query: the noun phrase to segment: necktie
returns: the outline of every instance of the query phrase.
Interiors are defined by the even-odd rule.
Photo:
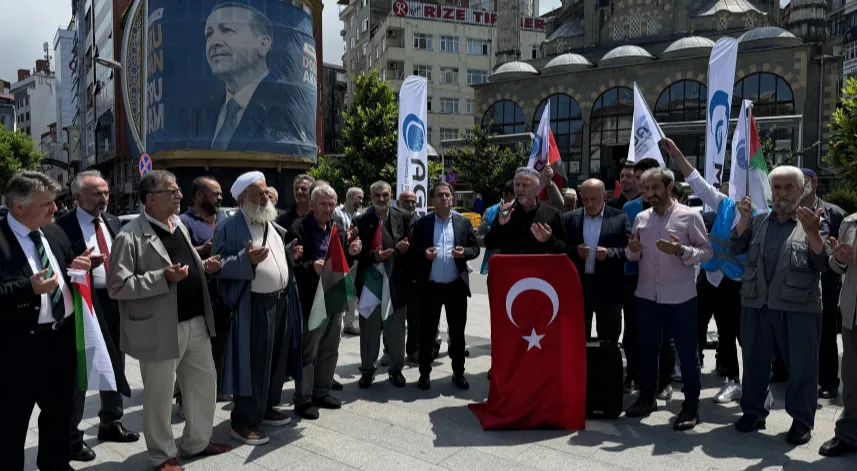
[[[230,98],[226,105],[226,108],[223,123],[212,144],[212,149],[217,150],[226,150],[239,123],[238,115],[241,110],[241,108],[233,98]]]
[[[42,269],[47,269],[46,279],[52,277],[55,273],[51,264],[43,243],[40,231],[36,230],[28,234],[33,241],[37,250]],[[52,312],[53,318],[57,321],[62,320],[65,316],[65,306],[61,289],[59,283],[49,294],[49,298],[51,302]]]
[[[100,253],[105,256],[104,265],[105,273],[109,274],[109,261],[110,257],[109,248],[102,228],[100,219],[98,218],[93,219],[93,224],[95,228],[95,232],[98,246]]]

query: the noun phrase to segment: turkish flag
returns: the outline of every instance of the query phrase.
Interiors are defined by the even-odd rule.
[[[575,266],[566,255],[494,255],[489,261],[489,298],[491,317],[492,371],[487,403],[469,405],[485,429],[517,429],[550,428],[580,430],[585,428],[586,364],[585,328],[581,282]]]

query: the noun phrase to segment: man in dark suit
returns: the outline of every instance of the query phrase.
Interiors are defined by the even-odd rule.
[[[418,292],[422,293],[420,324],[421,333],[419,354],[420,372],[418,387],[423,390],[430,389],[430,373],[441,310],[444,306],[449,329],[449,354],[452,362],[453,376],[452,381],[460,389],[469,389],[469,383],[464,376],[465,348],[465,338],[464,333],[467,315],[467,298],[471,296],[467,262],[478,257],[480,250],[469,219],[459,214],[452,213],[453,199],[452,187],[444,182],[439,182],[431,189],[435,211],[423,217],[415,224],[412,235],[412,268]]]
[[[123,415],[122,393],[130,398],[130,389],[124,375],[124,356],[118,348],[119,330],[118,304],[108,296],[106,287],[111,243],[120,229],[121,224],[118,218],[106,212],[109,198],[109,186],[98,170],[89,170],[77,174],[71,185],[71,190],[77,202],[77,208],[56,220],[56,224],[62,228],[71,242],[74,253],[78,256],[91,248],[90,257],[92,267],[93,304],[116,377],[118,391],[100,391],[101,407],[99,414],[100,424],[98,434],[99,441],[132,442],[139,440],[139,433],[127,431],[121,422]],[[71,459],[75,461],[89,461],[95,459],[95,453],[83,440],[83,432],[78,428],[83,417],[86,392],[75,390],[73,414],[70,433],[70,447]]]
[[[0,303],[4,310],[4,325],[0,332],[0,355],[8,360],[4,365],[4,377],[9,380],[0,389],[0,403],[5,405],[10,431],[0,442],[0,455],[6,460],[3,469],[20,470],[24,468],[24,451],[29,421],[35,405],[39,406],[39,440],[37,466],[44,471],[71,471],[69,464],[68,427],[72,417],[76,364],[75,329],[72,284],[66,270],[73,269],[88,271],[90,267],[89,252],[75,257],[70,241],[63,231],[51,222],[56,210],[55,196],[60,186],[41,172],[23,171],[13,176],[6,185],[5,199],[10,213],[0,221]]]
[[[383,323],[383,333],[386,337],[390,352],[389,378],[393,385],[401,388],[407,384],[401,372],[405,361],[405,327],[407,300],[407,281],[404,270],[410,245],[411,224],[412,218],[406,213],[390,206],[391,194],[391,186],[386,181],[377,181],[370,186],[372,206],[355,220],[354,224],[358,229],[358,236],[361,240],[362,249],[357,258],[358,266],[355,286],[358,296],[363,296],[362,291],[366,274],[378,264],[382,265],[389,281],[389,290],[392,307],[391,318]],[[381,344],[382,326],[382,316],[377,313],[365,317],[361,314],[359,318],[361,357],[361,378],[358,385],[365,390],[372,385]],[[377,231],[381,236],[380,244],[373,244]]]
[[[227,151],[256,151],[314,157],[318,150],[314,143],[315,127],[314,114],[300,111],[314,109],[315,103],[314,85],[282,83],[268,71],[268,61],[273,45],[273,28],[269,19],[260,11],[248,5],[233,3],[223,3],[214,7],[207,20],[205,30],[206,45],[205,53],[213,74],[225,83],[225,91],[219,91],[202,106],[195,121],[194,148]],[[304,47],[304,58],[315,61],[315,51]]]
[[[630,239],[632,226],[626,213],[605,204],[603,182],[596,179],[588,179],[581,186],[582,207],[564,215],[568,254],[580,274],[583,287],[586,328],[586,336],[590,339],[593,313],[597,321],[598,339],[617,342],[621,331],[622,297],[617,295],[619,287],[616,283],[624,278],[625,249]]]

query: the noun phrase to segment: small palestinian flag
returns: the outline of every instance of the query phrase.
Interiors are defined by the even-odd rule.
[[[381,317],[382,322],[386,322],[390,317],[392,313],[392,307],[390,294],[389,281],[384,266],[384,262],[378,262],[364,272],[363,287],[358,306],[358,311],[363,318],[368,318],[377,312]],[[383,221],[380,221],[371,244],[371,250],[374,251],[383,247],[383,238],[382,233]]]
[[[68,272],[73,284],[74,310],[76,334],[77,370],[77,381],[78,389],[82,391],[116,391],[117,387],[115,375],[112,364],[92,302],[91,288],[89,275],[85,271],[69,269]]]
[[[356,291],[337,231],[336,225],[333,224],[327,256],[313,301],[307,327],[311,331],[321,327],[327,319],[337,314],[344,313],[350,301],[356,298]]]

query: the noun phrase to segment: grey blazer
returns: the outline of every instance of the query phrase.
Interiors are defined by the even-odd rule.
[[[120,350],[138,360],[157,361],[177,359],[179,355],[177,306],[176,301],[176,285],[167,281],[164,275],[164,268],[172,263],[165,248],[142,211],[140,216],[126,224],[114,239],[111,252],[108,290],[110,297],[118,301],[120,324]],[[206,279],[201,277],[205,321],[210,335],[215,335],[213,314]],[[189,247],[193,249],[186,227],[180,222],[177,227]],[[196,251],[191,250],[200,273],[204,273],[204,267]]]
[[[855,309],[857,309],[857,253],[854,258],[844,268],[831,256],[829,259],[829,266],[837,274],[844,275],[842,287],[840,291],[839,305],[842,317],[842,328],[853,329],[855,321]],[[839,243],[848,244],[854,247],[857,242],[857,212],[844,219],[839,231]]]

